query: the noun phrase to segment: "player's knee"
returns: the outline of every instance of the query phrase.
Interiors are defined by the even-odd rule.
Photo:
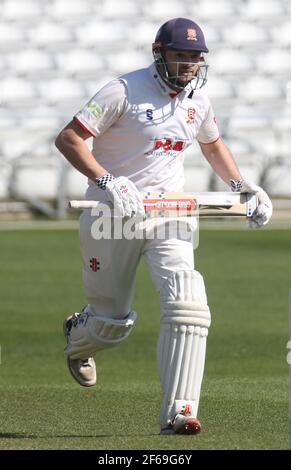
[[[123,319],[116,319],[105,316],[92,314],[90,311],[83,311],[83,312],[75,314],[69,322],[67,335],[68,343],[67,347],[65,349],[66,354],[72,359],[85,359],[92,356],[97,352],[104,349],[115,347],[127,338],[131,331],[136,318],[136,313],[132,311]]]
[[[172,273],[166,280],[163,285],[160,293],[161,311],[161,322],[188,325],[193,325],[203,327],[207,329],[210,325],[211,321],[210,311],[207,303],[207,299],[203,277],[198,271],[192,270],[183,270]]]

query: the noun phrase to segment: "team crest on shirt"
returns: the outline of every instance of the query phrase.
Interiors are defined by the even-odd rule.
[[[193,124],[195,120],[195,115],[196,111],[195,108],[191,107],[189,109],[188,107],[187,114],[187,121],[185,121],[189,124]]]

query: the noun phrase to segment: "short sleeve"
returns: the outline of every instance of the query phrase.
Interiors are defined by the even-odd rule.
[[[198,132],[197,137],[198,142],[208,144],[208,143],[212,143],[219,139],[219,131],[217,126],[216,119],[211,105],[209,102],[209,106],[207,114]]]
[[[102,134],[120,118],[126,107],[127,102],[126,89],[124,83],[120,80],[117,79],[110,82],[97,92],[92,98],[74,117],[74,118],[80,125],[91,133],[95,137],[96,137]]]

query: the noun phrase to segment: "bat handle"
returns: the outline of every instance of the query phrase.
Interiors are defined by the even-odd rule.
[[[68,204],[69,208],[76,209],[80,209],[93,208],[98,207],[99,203],[99,201],[86,201],[70,200]]]

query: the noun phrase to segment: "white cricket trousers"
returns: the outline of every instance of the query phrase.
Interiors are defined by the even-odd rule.
[[[118,319],[124,318],[132,310],[131,306],[134,294],[136,270],[142,255],[143,256],[156,289],[159,292],[164,281],[174,272],[178,270],[194,270],[194,255],[193,244],[189,238],[189,229],[187,230],[187,223],[180,223],[178,233],[168,233],[164,239],[103,239],[97,240],[92,237],[91,229],[95,219],[91,215],[90,210],[85,210],[80,217],[80,240],[83,263],[83,280],[88,302],[96,314]],[[188,236],[183,232],[183,226]],[[147,299],[143,299],[146,305]]]

